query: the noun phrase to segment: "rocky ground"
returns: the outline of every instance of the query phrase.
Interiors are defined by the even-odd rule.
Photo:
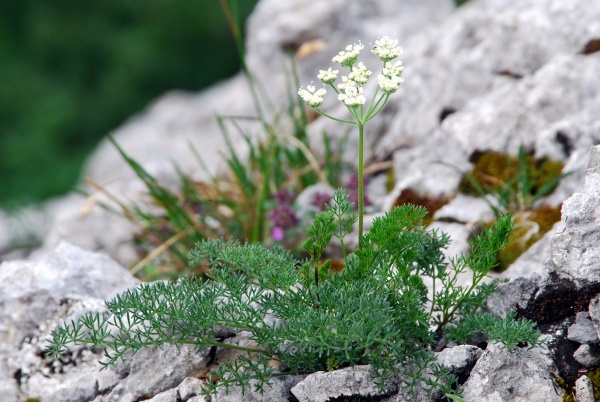
[[[374,212],[388,209],[407,188],[425,197],[447,197],[450,201],[436,213],[433,225],[451,234],[454,241],[451,255],[465,250],[470,230],[488,213],[472,196],[456,196],[460,176],[446,164],[469,169],[473,154],[481,150],[515,154],[521,144],[534,155],[562,161],[571,173],[543,203],[563,207],[560,221],[501,275],[510,279],[488,302],[488,311],[501,316],[514,309],[518,315],[535,321],[548,339],[548,348],[517,349],[510,354],[492,344],[458,346],[441,351],[439,359],[454,369],[463,384],[466,401],[562,401],[560,383],[576,384],[577,402],[594,401],[593,386],[585,374],[600,368],[600,145],[600,3],[571,0],[472,0],[465,6],[455,10],[450,0],[415,0],[399,2],[380,0],[310,2],[302,0],[261,0],[247,27],[248,62],[276,100],[284,97],[285,48],[320,39],[327,49],[298,61],[301,82],[311,82],[317,71],[330,65],[329,58],[347,44],[361,40],[366,44],[385,34],[396,35],[404,48],[405,82],[377,121],[367,128],[367,158],[392,161],[397,177],[392,193],[375,198]],[[227,358],[221,349],[196,352],[191,348],[147,349],[125,363],[99,372],[100,351],[72,348],[66,363],[47,358],[44,339],[59,322],[76,318],[87,311],[104,311],[103,301],[139,283],[124,267],[136,256],[131,245],[132,228],[83,199],[71,195],[46,207],[43,230],[43,246],[32,254],[0,264],[0,401],[183,401],[204,401],[199,394],[201,379],[217,356]],[[220,112],[244,114],[253,108],[241,75],[199,94],[170,93],[113,133],[121,145],[153,174],[174,186],[177,178],[171,161],[176,159],[181,169],[202,179],[188,150],[188,140],[194,143],[215,171],[222,165],[217,152],[223,147],[213,115]],[[367,366],[330,372],[278,378],[265,395],[218,394],[212,401],[315,401],[346,400],[411,401],[400,382],[390,387],[386,394],[378,394],[368,375]],[[135,198],[142,188],[107,142],[91,158],[85,173],[123,197]],[[310,126],[316,139],[324,129],[335,137],[343,131],[328,120],[318,119]],[[1,216],[0,250],[7,248],[9,225]],[[351,139],[345,158],[356,159],[356,146]],[[230,342],[244,342],[244,334],[231,334]],[[375,179],[370,190],[377,195],[379,181]],[[332,114],[342,112],[332,103]]]

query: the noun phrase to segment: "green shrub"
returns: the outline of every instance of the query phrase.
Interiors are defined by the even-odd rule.
[[[222,363],[205,382],[207,394],[219,387],[248,386],[251,379],[258,380],[256,387],[260,390],[278,373],[269,362],[274,359],[286,367],[285,374],[303,373],[371,363],[374,378],[381,388],[392,375],[404,375],[413,391],[420,381],[430,393],[437,389],[447,393],[455,393],[453,380],[446,369],[436,364],[432,350],[449,340],[465,340],[465,334],[478,330],[491,334],[491,340],[503,343],[507,347],[528,342],[531,347],[540,343],[539,334],[530,322],[486,316],[476,321],[475,313],[496,286],[480,284],[493,265],[495,254],[506,242],[512,226],[510,217],[503,217],[492,227],[472,240],[470,253],[448,263],[442,252],[450,240],[446,235],[424,230],[420,222],[427,212],[423,208],[406,205],[395,209],[374,221],[372,229],[363,236],[360,249],[347,257],[347,264],[340,274],[330,270],[330,260],[322,261],[323,252],[334,235],[342,240],[355,222],[355,215],[340,214],[349,210],[348,195],[338,190],[328,211],[318,214],[313,225],[307,229],[308,237],[303,246],[311,258],[297,261],[282,247],[267,248],[258,244],[241,244],[235,241],[207,240],[200,242],[190,256],[191,263],[206,261],[210,268],[208,279],[185,278],[176,282],[158,282],[127,291],[106,303],[110,314],[88,314],[76,322],[61,326],[52,333],[50,353],[57,358],[71,342],[106,349],[104,365],[113,364],[141,348],[168,343],[196,345],[200,348],[218,346],[233,348],[243,352],[236,361]],[[216,329],[223,326],[248,331],[259,346],[250,348],[227,344],[215,335]],[[458,276],[468,268],[472,268],[472,285],[464,288],[456,284]],[[438,283],[431,294],[424,283],[424,277]],[[274,323],[266,324],[266,315],[271,315]]]

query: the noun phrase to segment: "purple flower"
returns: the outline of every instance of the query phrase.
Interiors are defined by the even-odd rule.
[[[281,227],[275,226],[272,231],[272,239],[276,241],[282,241],[284,238],[285,233],[283,229]]]
[[[274,209],[269,212],[269,216],[273,224],[272,237],[275,241],[283,241],[286,232],[297,224],[299,220],[294,210],[288,205],[282,205]]]
[[[191,208],[192,212],[198,215],[201,213],[202,209],[202,205],[198,202],[194,202],[191,204]]]
[[[331,197],[329,194],[321,192],[317,192],[314,196],[310,204],[316,207],[321,211],[326,211],[326,205],[331,201]]]
[[[273,197],[278,204],[288,204],[292,201],[294,200],[294,196],[292,192],[288,191],[289,190],[282,189],[273,195]]]
[[[279,227],[285,230],[292,228],[299,220],[294,210],[288,205],[282,205],[268,212],[274,226]]]

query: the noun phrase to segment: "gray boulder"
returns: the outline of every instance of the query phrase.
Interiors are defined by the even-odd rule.
[[[200,351],[193,345],[180,345],[166,344],[160,347],[154,347],[141,350],[123,365],[118,365],[114,369],[121,379],[103,400],[108,402],[113,400],[134,402],[153,396],[170,389],[176,388],[188,377],[200,376],[206,372],[208,364],[212,359],[210,355],[210,348],[206,348]]]
[[[26,339],[30,339],[44,329],[48,320],[54,317],[59,310],[71,300],[80,300],[85,298],[110,299],[120,292],[137,285],[139,281],[131,276],[126,269],[105,255],[87,251],[67,243],[61,243],[52,253],[38,260],[5,262],[0,265],[0,353],[5,354],[21,346]]]
[[[205,398],[201,395],[200,395],[202,387],[202,381],[193,377],[187,377],[176,387],[160,393],[146,401],[151,402],[206,402]],[[93,402],[102,402],[104,399],[100,396]]]
[[[285,402],[289,400],[290,390],[294,387],[306,377],[306,375],[290,375],[288,376],[276,377],[272,379],[272,386],[266,386],[262,394],[255,389],[253,380],[243,395],[240,387],[233,387],[227,393],[223,387],[217,390],[217,394],[211,397],[211,402],[236,402],[240,401],[247,402],[263,402],[261,401]]]
[[[596,344],[582,344],[575,352],[573,356],[576,361],[584,367],[591,369],[600,365],[600,346]]]
[[[474,135],[461,137],[463,145],[503,151],[516,151],[521,138],[529,145],[539,130],[546,127],[536,124],[548,119],[557,121],[567,114],[591,109],[579,109],[575,106],[596,95],[584,87],[576,88],[565,98],[559,81],[541,91],[533,89],[524,97],[512,91],[513,84],[533,75],[556,57],[578,53],[583,50],[585,44],[597,36],[597,22],[600,16],[600,6],[582,7],[577,3],[558,3],[553,0],[521,0],[517,6],[508,0],[476,0],[459,9],[434,29],[415,36],[403,43],[407,51],[404,64],[410,66],[402,92],[408,96],[397,96],[398,110],[389,132],[379,146],[384,148],[397,143],[400,136],[411,138],[415,145],[437,128],[445,116],[478,105],[479,97],[499,91],[510,96],[499,103],[481,105],[478,120],[464,116],[451,124],[470,131]],[[541,115],[537,113],[527,118],[531,110],[547,110]],[[517,115],[522,115],[525,125],[516,125]],[[566,75],[578,76],[578,72],[563,70]],[[581,89],[586,95],[579,99],[575,96]],[[511,150],[505,147],[511,142]],[[468,140],[477,141],[469,145]],[[568,105],[566,110],[559,106]],[[569,79],[563,74],[562,79]],[[557,95],[546,99],[551,94]]]
[[[576,314],[576,319],[575,324],[568,328],[568,333],[567,338],[572,341],[582,344],[591,344],[599,342],[598,335],[594,326],[591,320],[588,312],[580,312]]]
[[[588,377],[584,375],[577,380],[575,384],[575,391],[577,399],[577,402],[596,402],[594,395],[594,389],[593,385],[591,381]]]
[[[550,144],[559,141],[555,138],[541,137],[543,130],[560,118],[569,118],[580,114],[580,110],[596,110],[600,105],[600,95],[588,91],[600,66],[600,56],[564,55],[557,56],[531,75],[518,80],[511,81],[473,99],[426,134],[412,140],[415,144],[394,152],[394,167],[396,172],[411,172],[396,183],[394,195],[408,187],[425,194],[440,195],[451,194],[456,190],[460,177],[455,170],[446,165],[452,165],[461,170],[470,169],[469,158],[476,150],[516,154],[521,143],[531,150],[543,149],[542,143]],[[573,155],[580,158],[580,153],[574,154],[574,149],[590,149],[587,141],[584,145],[573,144],[569,154],[561,157],[564,161]],[[563,107],[565,96],[578,100],[573,107]],[[580,176],[573,175],[563,180],[579,183]],[[543,99],[547,104],[542,108],[534,99]],[[391,132],[403,132],[408,131],[391,126]],[[563,192],[562,197],[570,195]],[[538,152],[537,156],[546,156]],[[407,87],[410,80],[406,78]]]
[[[447,348],[437,354],[437,362],[442,365],[448,367],[453,375],[456,376],[459,384],[463,384],[468,378],[474,366],[483,353],[484,351],[475,346],[469,345],[460,345]]]
[[[138,281],[130,275],[128,271],[105,255],[86,251],[67,243],[61,243],[53,252],[38,260],[5,262],[0,265],[0,383],[7,391],[1,395],[8,401],[14,400],[30,387],[41,389],[41,395],[51,394],[45,378],[57,368],[44,357],[45,339],[61,317],[77,318],[84,311],[99,311],[103,309],[103,300],[114,297],[118,293],[137,285]],[[68,400],[88,397],[95,384],[84,371],[65,374],[78,386],[67,390],[64,385],[55,391],[58,399]],[[80,348],[76,352],[76,358],[83,362],[92,362],[97,365],[98,355]]]
[[[491,401],[536,402],[562,402],[562,397],[557,393],[555,385],[550,374],[555,368],[551,360],[536,348],[529,350],[513,348],[510,352],[495,344],[490,344],[475,365],[468,380],[464,385],[464,399],[468,401]]]
[[[409,402],[417,399],[421,401],[437,401],[436,396],[428,397],[424,390],[425,388],[418,385],[413,390],[416,394],[411,394],[407,384],[407,379],[401,376],[395,379],[389,379],[384,390],[378,389],[371,377],[371,365],[345,368],[329,372],[319,372],[311,374],[291,389],[291,394],[300,402],[325,402],[333,399],[346,398],[343,400],[380,400],[388,402]],[[438,363],[449,368],[451,374],[457,377],[459,384],[464,383],[483,351],[475,346],[461,345],[446,349],[436,354]]]
[[[102,370],[98,361],[104,358],[102,350],[88,349],[82,345],[69,345],[63,359],[51,359],[45,351],[51,331],[64,322],[71,322],[90,312],[103,314],[107,313],[104,301],[139,283],[128,271],[105,255],[86,251],[63,242],[53,253],[39,260],[6,262],[0,265],[0,309],[2,330],[0,384],[5,391],[0,400],[10,402],[30,398],[42,401],[136,401],[153,397],[162,392],[179,387],[178,393],[189,398],[197,396],[199,391],[183,381],[188,377],[205,375],[212,357],[210,349],[199,350],[193,345],[165,345],[141,350],[134,355],[126,355],[126,361]]]
[[[305,379],[291,389],[291,394],[300,402],[326,402],[333,398],[342,396],[349,397],[358,397],[383,396],[395,394],[398,391],[396,386],[390,386],[383,393],[378,389],[371,378],[371,366],[357,366],[328,372],[319,372],[308,375]]]

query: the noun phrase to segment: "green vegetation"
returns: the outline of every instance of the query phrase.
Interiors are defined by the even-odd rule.
[[[550,230],[561,217],[561,211],[560,206],[551,206],[540,204],[542,198],[552,193],[564,177],[568,176],[570,172],[562,173],[564,163],[544,158],[538,159],[526,153],[525,148],[521,146],[516,157],[495,152],[477,153],[473,159],[474,165],[472,171],[464,172],[459,187],[459,191],[465,193],[479,196],[489,204],[497,217],[509,212],[514,217],[517,227],[511,235],[511,242],[498,253],[498,270],[502,271],[509,267],[518,257]]]
[[[450,394],[461,393],[446,368],[435,363],[436,335],[442,335],[442,341],[464,339],[466,333],[478,330],[490,334],[490,341],[501,342],[508,348],[524,343],[534,346],[542,342],[532,323],[509,316],[505,320],[487,315],[476,321],[475,314],[496,285],[482,285],[481,281],[493,266],[495,253],[506,243],[512,225],[510,217],[500,218],[495,225],[472,240],[470,253],[448,263],[442,251],[450,239],[433,231],[425,231],[420,223],[426,212],[423,208],[407,205],[395,209],[374,221],[371,230],[363,235],[360,248],[346,258],[347,264],[339,275],[329,269],[331,261],[322,259],[323,252],[334,235],[342,241],[355,222],[356,216],[342,213],[351,210],[346,192],[338,190],[326,212],[318,213],[303,245],[310,258],[298,260],[282,247],[266,248],[259,244],[241,244],[236,241],[210,240],[199,242],[189,258],[192,264],[205,262],[211,267],[206,279],[183,278],[176,282],[157,282],[127,291],[107,303],[108,314],[89,313],[76,322],[63,325],[54,331],[50,351],[53,357],[59,357],[69,343],[105,348],[104,365],[110,365],[145,347],[167,343],[196,345],[200,348],[217,346],[234,348],[241,352],[237,360],[220,364],[205,381],[205,393],[212,393],[218,386],[247,388],[253,379],[259,381],[254,385],[259,392],[275,376],[367,364],[373,367],[372,375],[381,389],[392,375],[406,375],[406,385],[413,390],[423,387],[430,392],[437,390]],[[258,347],[245,347],[226,344],[215,333],[222,326],[248,331]],[[456,286],[457,276],[472,268],[472,286]],[[423,278],[428,278],[440,284],[430,295]],[[278,361],[287,369],[282,373],[273,369],[272,360]]]
[[[11,205],[37,201],[69,191],[78,178],[80,167],[85,157],[103,135],[146,106],[151,100],[171,89],[198,90],[239,71],[240,62],[238,53],[219,3],[214,1],[178,0],[168,2],[163,0],[100,1],[60,0],[49,2],[38,0],[7,0],[0,3],[0,136],[0,178],[0,204]],[[257,0],[246,0],[239,4],[238,14],[242,19],[250,13]]]
[[[527,153],[524,146],[520,146],[517,157],[495,152],[488,152],[477,154],[473,159],[475,164],[472,170],[463,174],[459,187],[460,192],[480,196],[487,200],[487,194],[491,195],[492,200],[488,201],[497,216],[509,212],[527,211],[536,207],[536,203],[553,191],[563,178],[571,173],[561,173],[564,166],[562,162],[550,160],[545,158],[537,159]]]

